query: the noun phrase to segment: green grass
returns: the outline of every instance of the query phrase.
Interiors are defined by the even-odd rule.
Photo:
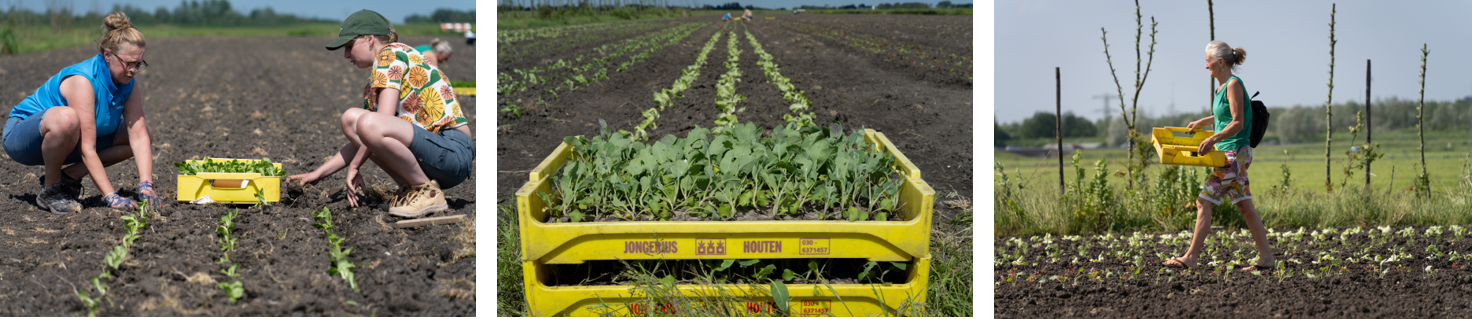
[[[539,27],[569,25],[619,23],[631,21],[654,20],[679,17],[723,14],[725,11],[691,10],[678,9],[662,12],[657,9],[650,9],[634,14],[632,19],[616,16],[610,11],[591,13],[556,13],[553,18],[543,19],[537,18],[535,12],[525,11],[503,11],[498,13],[497,22],[497,30],[508,30]]]
[[[813,9],[805,11],[808,13],[839,14],[905,14],[928,15],[972,15],[972,9],[890,9],[868,10],[826,10]]]
[[[1281,177],[1281,163],[1289,166],[1293,189],[1322,190],[1324,178],[1324,144],[1322,142],[1273,146],[1263,145],[1254,149],[1254,161],[1248,172],[1255,190],[1278,184]],[[1412,129],[1377,133],[1374,141],[1380,144],[1385,156],[1372,164],[1372,187],[1382,190],[1391,183],[1391,172],[1394,168],[1394,188],[1400,190],[1406,187],[1418,171],[1420,161],[1416,132]],[[1460,168],[1463,157],[1472,151],[1472,139],[1466,131],[1426,132],[1426,160],[1433,190],[1444,190],[1457,184],[1460,180],[1456,173]],[[1057,157],[1028,157],[997,150],[994,160],[1004,166],[1008,174],[1026,179],[1033,188],[1041,186],[1057,188]],[[1343,167],[1349,139],[1348,132],[1336,132],[1331,157],[1330,173],[1336,190],[1343,179]],[[1112,170],[1123,170],[1128,155],[1121,149],[1099,149],[1095,150],[1082,150],[1083,162],[1092,174],[1092,163],[1099,158],[1106,158]],[[1064,160],[1066,180],[1075,180],[1069,162],[1073,152],[1067,151]],[[1358,169],[1347,185],[1364,186],[1363,169]],[[1165,168],[1155,158],[1147,173],[1152,176]],[[1111,185],[1123,187],[1126,181],[1122,178],[1110,178]],[[1363,143],[1364,138],[1362,133],[1356,144]],[[1082,143],[1090,140],[1077,139]]]
[[[1397,225],[1444,225],[1472,223],[1472,178],[1462,164],[1472,152],[1472,143],[1464,132],[1433,132],[1427,134],[1427,161],[1433,195],[1422,198],[1407,190],[1417,172],[1412,165],[1419,164],[1415,131],[1403,130],[1378,134],[1385,157],[1374,164],[1371,193],[1364,192],[1363,169],[1357,169],[1344,188],[1338,186],[1344,179],[1342,165],[1349,138],[1336,136],[1338,150],[1331,167],[1336,192],[1324,192],[1323,144],[1304,144],[1262,147],[1255,150],[1254,165],[1248,171],[1252,181],[1253,201],[1268,227],[1331,227]],[[1071,185],[1069,197],[1061,196],[1057,186],[1057,158],[1028,158],[998,151],[996,161],[1005,168],[998,173],[996,228],[1001,236],[1049,233],[1060,234],[1143,231],[1176,231],[1189,229],[1196,218],[1195,197],[1201,186],[1191,184],[1205,181],[1208,168],[1187,167],[1178,183],[1164,183],[1156,178],[1172,166],[1154,164],[1146,172],[1146,184],[1127,189],[1123,173],[1125,157],[1124,150],[1095,150],[1082,153],[1085,179],[1094,179],[1094,161],[1102,159],[1109,163],[1103,178],[1108,187],[1095,193],[1081,192]],[[1217,205],[1213,224],[1231,228],[1246,227],[1241,215],[1230,205]],[[1283,164],[1292,174],[1288,189],[1276,189],[1281,182]],[[1067,181],[1072,185],[1077,178],[1070,159],[1065,160]],[[1396,171],[1393,186],[1390,174],[1392,168]]]
[[[268,26],[185,26],[166,24],[136,26],[149,39],[154,39],[184,36],[335,36],[340,28],[340,23],[313,23],[307,24]],[[14,31],[18,46],[17,54],[35,52],[85,45],[93,45],[101,34],[100,28],[93,26],[75,26],[69,29],[54,30],[49,26],[17,26]],[[434,36],[451,37],[464,36],[460,33],[440,31],[438,23],[417,23],[416,24],[396,25],[394,30],[401,36]]]
[[[927,291],[927,304],[900,308],[899,313],[916,316],[972,317],[973,268],[972,211],[966,210],[945,221],[954,231],[932,231],[932,263]],[[498,219],[497,260],[498,296],[497,316],[529,316],[529,309],[527,305],[519,253],[519,225],[514,205],[508,203],[496,206],[507,217]],[[682,316],[737,316],[718,306],[738,303],[743,299],[736,297],[733,292],[720,291],[720,297],[698,299],[679,297],[674,286],[665,284],[648,269],[631,268],[620,276],[634,279],[636,292],[631,295],[648,296],[643,302],[652,305],[670,303],[680,310]],[[766,285],[756,285],[749,289],[767,291]],[[624,306],[606,305],[610,311]],[[656,311],[651,315],[662,315]]]

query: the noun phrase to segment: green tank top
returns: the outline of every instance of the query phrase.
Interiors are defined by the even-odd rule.
[[[432,48],[428,45],[421,45],[419,46],[415,46],[414,48],[415,50],[420,52],[422,54],[421,55],[427,52],[433,52]]]
[[[1250,99],[1247,95],[1245,85],[1240,78],[1234,76],[1229,79],[1228,84],[1232,80],[1236,80],[1242,90],[1243,94],[1242,99],[1245,117],[1242,121],[1243,125],[1242,129],[1236,133],[1216,143],[1215,146],[1218,150],[1225,151],[1230,151],[1242,147],[1250,145],[1250,137],[1252,129],[1252,109],[1250,105]],[[1228,91],[1224,85],[1217,93],[1214,98],[1212,110],[1216,130],[1220,131],[1225,129],[1229,123],[1233,120],[1229,100],[1226,95]]]

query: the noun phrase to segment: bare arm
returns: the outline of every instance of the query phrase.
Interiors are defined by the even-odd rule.
[[[125,103],[123,115],[129,138],[130,147],[134,155],[140,178],[140,184],[152,181],[152,172],[151,135],[148,130],[145,118],[145,114],[138,95],[132,95]]]
[[[96,145],[95,101],[95,95],[91,82],[80,76],[71,76],[62,81],[60,90],[62,95],[76,114],[79,122],[80,134],[78,147],[82,156],[82,162],[100,191],[104,194],[110,194],[115,192],[107,179],[104,167],[97,154]]]

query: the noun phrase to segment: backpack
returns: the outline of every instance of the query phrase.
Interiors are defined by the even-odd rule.
[[[1269,121],[1270,115],[1264,103],[1259,100],[1251,100],[1252,124],[1252,130],[1250,136],[1250,145],[1253,149],[1257,147],[1265,134]],[[1255,98],[1261,92],[1255,92],[1251,98]]]

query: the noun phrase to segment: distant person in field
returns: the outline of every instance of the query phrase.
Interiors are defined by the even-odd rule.
[[[1246,221],[1259,254],[1256,264],[1240,269],[1245,272],[1270,270],[1275,266],[1275,258],[1266,238],[1266,233],[1260,213],[1254,207],[1249,185],[1247,170],[1252,162],[1253,156],[1250,140],[1252,115],[1246,88],[1241,79],[1233,75],[1234,68],[1245,61],[1246,53],[1241,47],[1233,48],[1220,41],[1211,41],[1205,49],[1206,68],[1220,85],[1212,103],[1212,115],[1192,122],[1188,126],[1192,131],[1209,123],[1218,130],[1199,145],[1198,153],[1204,153],[1215,150],[1225,151],[1227,166],[1214,168],[1196,201],[1198,212],[1193,237],[1185,256],[1164,261],[1164,266],[1176,268],[1194,268],[1198,263],[1200,253],[1204,250],[1206,237],[1210,235],[1213,206],[1228,198],[1239,209]]]
[[[346,167],[346,195],[351,206],[359,206],[358,191],[364,187],[359,168],[369,158],[387,172],[399,186],[399,190],[385,199],[389,204],[389,214],[407,218],[415,218],[449,209],[442,189],[454,187],[470,177],[475,150],[467,120],[462,113],[460,104],[446,78],[418,52],[408,45],[397,42],[397,35],[385,17],[373,11],[361,10],[351,15],[343,22],[339,37],[325,47],[329,50],[344,49],[343,57],[359,69],[372,68],[372,73],[364,89],[362,108],[349,108],[340,117],[341,130],[349,141],[332,158],[312,172],[288,177],[288,181],[296,181],[302,184],[314,184]]]
[[[750,21],[753,15],[750,9],[744,9],[744,12],[742,18],[745,20]]]
[[[136,201],[119,195],[109,180],[104,168],[135,157],[139,178],[137,198],[153,208],[163,203],[152,185],[152,170],[151,137],[145,119],[143,99],[133,94],[136,87],[134,78],[148,63],[144,61],[145,39],[142,33],[132,26],[124,13],[114,12],[104,17],[102,34],[98,44],[98,53],[85,61],[62,69],[12,109],[3,131],[3,146],[10,158],[24,165],[45,167],[36,201],[39,206],[59,216],[77,212],[83,207],[78,200],[83,190],[81,179],[90,175],[108,207],[123,209],[136,208]]]
[[[722,20],[725,21],[731,19],[731,14],[729,11],[723,16]]]
[[[438,38],[434,38],[429,45],[422,45],[414,47],[414,49],[422,54],[426,64],[443,70],[439,63],[449,60],[451,56],[452,49],[449,43]]]

